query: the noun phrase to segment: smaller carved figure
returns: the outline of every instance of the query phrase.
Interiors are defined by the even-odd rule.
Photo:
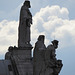
[[[58,48],[58,41],[57,40],[53,40],[52,42],[53,43],[48,46],[46,51],[45,52],[45,60],[46,68],[45,75],[58,75],[58,74],[60,71],[62,67],[62,61],[61,60],[57,60],[56,57],[56,53],[55,55],[56,50],[54,50]]]
[[[44,57],[44,53],[46,49],[46,47],[44,43],[44,40],[45,36],[44,35],[40,35],[38,38],[38,40],[35,44],[34,52],[33,57],[34,55],[33,60],[34,64],[33,64],[34,66],[33,71],[34,69],[33,73],[35,73],[32,75],[44,75],[45,64]]]
[[[12,52],[14,48],[11,46],[8,48],[8,51],[5,55],[5,59],[8,60],[10,60],[12,55]]]

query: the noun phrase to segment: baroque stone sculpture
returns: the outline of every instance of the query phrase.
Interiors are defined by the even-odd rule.
[[[61,60],[57,60],[56,58],[55,49],[59,48],[58,47],[58,41],[57,40],[53,40],[51,45],[49,45],[46,49],[46,47],[44,43],[44,35],[40,35],[38,39],[38,40],[35,45],[34,52],[33,61],[34,59],[33,64],[33,75],[58,75],[59,74],[61,69],[63,65]],[[39,39],[40,37],[40,41]]]
[[[45,36],[44,35],[40,35],[38,38],[38,40],[35,44],[35,46],[33,56],[33,75],[44,75],[45,62],[44,61],[44,54],[46,53],[44,53],[46,49],[46,47],[44,43],[44,38]]]
[[[32,45],[30,43],[30,27],[32,23],[32,15],[29,9],[31,6],[30,7],[30,2],[29,0],[25,0],[25,1],[21,9],[20,14],[19,26],[18,31],[19,35],[18,33],[18,47],[14,46],[15,47],[10,46],[7,53],[5,55],[5,60],[0,61],[0,69],[1,71],[1,67],[3,67],[4,71],[2,71],[4,72],[0,71],[0,75],[58,75],[60,72],[63,65],[62,62],[62,60],[58,60],[56,57],[56,52],[55,54],[57,47],[58,49],[58,42],[57,40],[53,40],[52,43],[53,44],[50,44],[47,48],[44,43],[45,37],[44,35],[40,35],[38,38],[36,43],[35,44],[34,50],[33,53],[33,58],[32,55],[32,51],[31,53],[32,47]]]
[[[32,15],[29,9],[31,6],[30,5],[30,1],[25,1],[22,7],[21,8],[20,14],[19,27],[18,31],[19,29],[19,35],[18,33],[19,37],[18,42],[18,47],[24,47],[31,46],[30,43],[30,39],[31,41],[30,36],[30,27],[32,23]]]
[[[58,75],[63,65],[61,60],[57,60],[56,55],[55,53],[57,48],[58,48],[58,41],[57,40],[53,40],[52,43],[53,44],[50,44],[47,48],[45,52],[45,59],[46,67],[46,71],[49,71],[45,73],[47,74],[45,75]],[[49,74],[49,72],[50,72],[50,73]]]

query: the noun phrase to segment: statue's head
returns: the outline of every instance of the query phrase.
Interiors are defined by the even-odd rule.
[[[29,8],[31,8],[30,2],[31,1],[27,0],[24,2],[24,5],[28,7]]]
[[[58,49],[58,45],[59,41],[57,40],[53,40],[52,43],[56,49],[57,47]]]
[[[45,36],[44,35],[40,35],[38,38],[38,41],[42,41],[44,43]]]
[[[13,48],[11,45],[8,49],[9,53],[10,52],[14,49]]]

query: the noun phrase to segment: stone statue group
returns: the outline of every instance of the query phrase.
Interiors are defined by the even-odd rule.
[[[57,40],[53,40],[52,43],[53,44],[50,44],[46,49],[45,43],[44,45],[44,40],[45,36],[44,35],[40,35],[38,38],[38,40],[35,44],[35,46],[33,56],[33,72],[34,74],[32,75],[58,75],[63,65],[61,60],[57,60],[56,57],[56,53],[55,55],[56,50],[54,50],[58,48],[58,41]]]
[[[45,36],[44,35],[40,35],[38,38],[37,43],[36,41],[33,55],[33,75],[58,75],[62,67],[62,61],[61,60],[57,60],[56,58],[55,49],[59,48],[58,47],[58,41],[57,40],[53,40],[52,43],[53,44],[51,44],[46,48],[45,44],[44,43]],[[30,1],[26,0],[28,1],[25,1],[21,9],[20,14],[19,27],[18,31],[19,29],[19,35],[18,33],[19,37],[18,42],[18,47],[20,48],[31,47],[30,40],[30,27],[32,23],[32,15],[29,9],[31,6],[30,5]]]

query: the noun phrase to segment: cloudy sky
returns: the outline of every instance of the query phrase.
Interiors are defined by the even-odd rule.
[[[31,28],[31,42],[34,48],[35,41],[36,43],[37,38],[40,34],[44,34],[46,39],[45,38],[45,43],[47,47],[51,42],[51,41],[55,39],[59,40],[59,49],[58,47],[56,54],[57,52],[57,57],[58,59],[62,59],[63,63],[63,65],[64,65],[60,74],[61,75],[75,75],[75,57],[74,59],[75,55],[75,1],[73,0],[31,0],[31,4],[32,8],[29,10],[32,12],[33,18],[33,24]],[[0,59],[3,59],[4,58],[4,54],[6,53],[9,46],[17,46],[18,35],[18,31],[19,17],[20,9],[24,1],[25,0],[0,0]]]

